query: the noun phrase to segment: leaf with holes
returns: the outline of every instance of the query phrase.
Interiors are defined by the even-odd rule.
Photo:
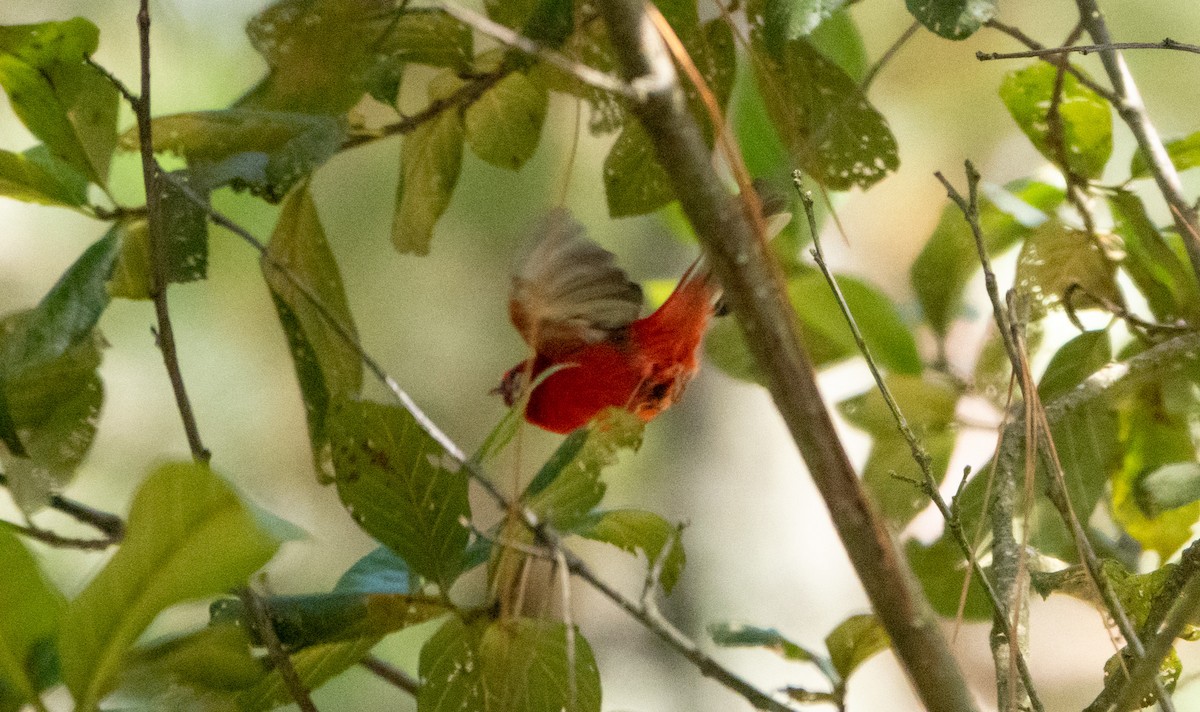
[[[929,30],[946,39],[960,40],[970,36],[996,14],[998,0],[906,0],[908,11]]]
[[[1115,264],[1098,244],[1086,232],[1069,228],[1056,221],[1050,221],[1035,229],[1026,240],[1019,255],[1015,280],[1017,293],[1029,299],[1033,318],[1038,319],[1048,310],[1061,307],[1067,290],[1075,285],[1084,290],[1084,294],[1117,305],[1123,304],[1123,299],[1116,281]],[[1095,304],[1089,297],[1081,295],[1075,303],[1077,307]]]
[[[752,36],[752,47],[757,59],[755,66],[760,86],[779,85],[779,90],[764,93],[767,109],[793,161],[806,173],[831,190],[846,190],[852,187],[869,188],[899,166],[896,142],[883,116],[870,105],[856,83],[845,71],[822,55],[805,39],[787,41],[781,57],[774,56],[766,49],[760,31]]]
[[[447,589],[459,571],[460,559],[468,541],[468,531],[459,521],[470,516],[467,477],[408,411],[401,408],[362,401],[340,401],[329,411],[328,424],[339,495],[357,523],[372,536],[398,553],[414,571]]]
[[[290,348],[305,409],[315,469],[321,482],[333,482],[333,475],[327,419],[331,400],[358,396],[362,386],[362,367],[359,355],[350,342],[357,341],[357,334],[336,260],[328,244],[306,180],[290,192],[283,204],[274,232],[260,263]],[[345,333],[329,322],[335,319]]]
[[[1060,102],[1058,106],[1059,122],[1052,122],[1049,111],[1057,79],[1057,68],[1051,64],[1039,62],[1029,67],[1009,73],[1000,87],[1000,97],[1019,126],[1042,155],[1056,165],[1064,165],[1073,173],[1087,179],[1099,179],[1112,151],[1112,110],[1106,101],[1070,74],[1064,74]]]
[[[204,465],[166,464],[150,474],[133,499],[124,542],[105,567],[67,607],[59,639],[63,678],[81,711],[93,711],[116,683],[130,647],[163,609],[180,602],[216,595],[242,583],[273,556],[282,541],[263,522],[266,515],[245,504],[230,486]]]
[[[490,622],[486,619],[465,623],[459,617],[452,617],[426,643],[421,651],[419,668],[422,685],[417,697],[418,712],[448,712],[468,709],[477,712],[559,712],[567,708],[579,712],[599,712],[601,695],[599,673],[590,646],[578,631],[569,636],[562,623],[519,618]],[[574,649],[569,655],[567,646],[572,639]]]

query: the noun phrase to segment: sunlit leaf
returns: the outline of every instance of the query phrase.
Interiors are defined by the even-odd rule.
[[[1074,284],[1083,289],[1085,294],[1119,305],[1124,302],[1116,282],[1115,265],[1096,242],[1086,232],[1066,227],[1056,221],[1043,224],[1029,235],[1022,248],[1018,261],[1015,287],[1018,293],[1029,298],[1034,309],[1033,318],[1038,318],[1047,310],[1063,306],[1063,297]],[[1081,295],[1075,303],[1076,307],[1094,305],[1094,301]]]
[[[1165,147],[1170,158],[1177,171],[1183,171],[1200,165],[1200,131],[1183,138],[1167,141]],[[1144,152],[1139,149],[1134,154],[1131,160],[1130,171],[1131,179],[1149,177],[1151,173],[1148,162],[1146,161]]]
[[[14,112],[34,135],[44,142],[50,153],[100,185],[106,184],[111,155],[116,144],[116,125],[119,97],[116,89],[101,72],[83,61],[98,49],[99,31],[95,25],[82,17],[65,21],[0,27],[0,84],[8,94]]]
[[[1112,360],[1112,350],[1108,331],[1098,330],[1082,333],[1063,345],[1053,356],[1038,384],[1038,394],[1043,401],[1049,401],[1070,391],[1088,377]]]
[[[1192,538],[1191,528],[1200,516],[1200,502],[1195,502],[1165,511],[1144,511],[1139,502],[1138,493],[1141,481],[1165,465],[1196,460],[1196,455],[1187,414],[1173,411],[1167,407],[1164,395],[1166,385],[1161,382],[1149,384],[1140,390],[1135,400],[1121,412],[1121,439],[1125,447],[1124,458],[1111,483],[1111,506],[1114,520],[1146,549],[1157,551],[1164,560]]]
[[[491,622],[480,620],[468,624],[453,616],[422,648],[420,659],[421,688],[417,700],[418,712],[447,712],[465,710],[480,712],[505,712],[511,710],[526,712],[559,712],[564,709],[579,712],[599,712],[601,695],[599,675],[590,646],[580,633],[573,633],[573,654],[568,655],[569,638],[565,626],[561,623],[520,618]]]
[[[1111,108],[1107,102],[1069,73],[1064,75],[1060,102],[1058,108],[1062,135],[1056,140],[1048,115],[1058,71],[1055,66],[1040,61],[1031,66],[1008,74],[1000,87],[1000,95],[1016,122],[1042,155],[1058,166],[1064,162],[1071,172],[1085,178],[1095,179],[1100,176],[1112,152],[1112,123]]]
[[[447,588],[459,571],[459,562],[469,535],[459,519],[470,515],[467,477],[406,409],[361,401],[341,401],[330,410],[328,424],[339,495],[356,522],[372,536],[398,553],[415,572]]]
[[[997,0],[906,0],[909,12],[927,28],[936,34],[947,39],[956,40],[964,39],[972,34],[997,13]]]
[[[451,111],[421,125],[404,139],[400,162],[400,179],[397,189],[395,213],[392,228],[392,241],[398,252],[422,255],[428,254],[435,224],[448,206],[458,179],[462,157],[464,137],[463,121],[456,112]]]
[[[825,643],[831,657],[832,663],[843,679],[847,678],[864,662],[872,656],[890,647],[890,639],[879,621],[873,613],[852,616],[841,623],[825,638]]]
[[[52,156],[43,144],[20,154],[0,150],[0,195],[27,202],[75,207],[87,204],[87,178],[71,165]]]
[[[161,610],[178,602],[211,596],[238,585],[273,556],[281,542],[258,523],[261,515],[243,503],[233,489],[204,465],[190,464],[165,464],[150,475],[135,496],[128,519],[126,536],[119,550],[79,596],[68,605],[59,639],[63,678],[82,710],[94,710],[116,681],[127,651]]]
[[[53,681],[43,678],[37,657],[52,648],[65,602],[61,593],[46,581],[34,558],[15,536],[6,529],[0,529],[0,566],[6,574],[0,578],[0,600],[6,602],[0,608],[0,709],[16,709],[28,702]]]
[[[362,367],[359,355],[348,340],[357,340],[357,334],[335,258],[328,245],[306,181],[290,192],[284,202],[270,242],[260,261],[264,277],[269,287],[291,351],[305,408],[315,469],[321,481],[330,482],[333,478],[327,418],[331,400],[356,396],[362,387]],[[330,323],[332,318],[341,326],[340,330]],[[320,307],[309,298],[316,298]]]
[[[570,530],[601,501],[606,487],[600,476],[603,469],[614,463],[622,450],[637,450],[641,445],[644,423],[636,416],[626,411],[616,408],[607,410],[582,436],[572,435],[584,439],[578,446],[564,444],[563,448],[576,449],[571,459],[552,476],[534,478],[539,488],[531,487],[525,497],[527,506],[543,520],[562,530]]]
[[[192,183],[201,193],[227,184],[238,190],[244,189],[272,201],[280,200],[292,185],[314,171],[340,148],[346,129],[343,121],[327,116],[240,108],[226,110],[191,112],[158,117],[152,123],[153,150],[171,152],[184,157],[190,169]],[[135,149],[138,139],[136,126],[121,136],[122,147]]]
[[[466,110],[464,121],[466,139],[477,156],[494,165],[515,170],[525,163],[537,148],[548,106],[548,93],[545,86],[520,71],[509,74],[485,92]]]
[[[957,314],[966,284],[980,268],[976,245],[967,223],[957,205],[947,204],[938,225],[910,269],[910,281],[916,293],[926,320],[939,335],[944,335]],[[1048,215],[1065,199],[1063,189],[1034,181],[1018,181],[1002,189],[982,186],[979,204],[979,219],[987,253],[993,257],[1011,247],[1048,219]]]
[[[793,161],[803,170],[829,189],[844,190],[856,186],[867,189],[899,166],[896,142],[883,117],[869,104],[854,80],[804,39],[788,40],[780,57],[765,49],[760,33],[755,32],[752,39],[756,59],[754,63],[760,86],[776,86],[779,91],[765,91],[763,95],[767,109]]]
[[[641,552],[646,558],[649,567],[658,565],[665,546],[671,546],[662,562],[659,581],[665,593],[670,594],[681,575],[686,558],[679,530],[657,514],[647,511],[631,509],[620,509],[593,513],[575,527],[573,533],[591,539],[608,543],[632,553]]]

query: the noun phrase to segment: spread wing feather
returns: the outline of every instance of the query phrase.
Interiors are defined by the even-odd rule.
[[[615,263],[615,256],[586,237],[583,226],[573,219],[564,208],[551,211],[539,225],[540,239],[513,278],[509,308],[512,321],[526,342],[538,353],[549,357],[564,356],[588,344],[614,338],[639,316],[642,304],[642,291]]]

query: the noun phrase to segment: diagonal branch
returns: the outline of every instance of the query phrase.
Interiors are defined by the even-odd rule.
[[[154,304],[157,323],[156,339],[163,358],[193,458],[196,462],[207,463],[212,456],[202,442],[192,407],[182,377],[167,300],[167,252],[165,226],[162,219],[160,182],[162,174],[153,154],[151,109],[150,54],[149,34],[150,24],[148,0],[141,0],[137,17],[141,64],[140,77],[140,95],[133,106],[138,128],[143,178],[147,204],[147,225],[151,256],[151,283],[150,294]]]
[[[756,359],[768,377],[768,387],[831,512],[831,516],[868,595],[921,699],[933,712],[967,712],[976,706],[929,606],[852,467],[825,408],[808,355],[799,344],[794,314],[787,303],[778,269],[767,259],[765,245],[755,238],[750,224],[713,171],[708,150],[686,106],[669,53],[638,0],[608,0],[600,5],[624,78],[645,94],[630,106],[652,140],[659,163],[663,166],[727,293]]]

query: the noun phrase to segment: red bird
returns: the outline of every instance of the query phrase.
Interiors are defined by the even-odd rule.
[[[648,422],[679,399],[698,368],[697,350],[715,312],[722,291],[702,256],[689,267],[668,299],[653,313],[641,319],[642,291],[614,262],[615,256],[587,238],[582,227],[563,209],[551,210],[540,226],[541,239],[513,278],[509,306],[510,318],[535,355],[508,370],[497,390],[509,407],[520,399],[528,383],[536,384],[527,401],[525,420],[551,432],[566,433],[585,425],[606,407],[623,407]],[[780,231],[791,215],[782,212],[777,200],[768,223],[772,233]],[[557,365],[557,369],[539,381],[539,376]]]

